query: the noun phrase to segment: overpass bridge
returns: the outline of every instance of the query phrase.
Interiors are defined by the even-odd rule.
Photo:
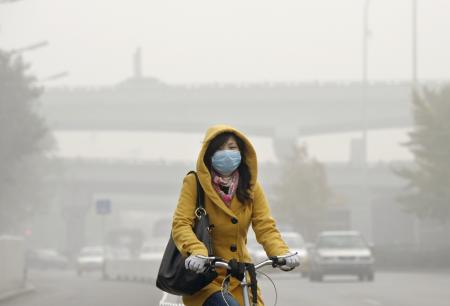
[[[141,228],[148,237],[153,237],[156,225],[169,227],[172,214],[176,204],[184,175],[196,166],[192,163],[180,163],[150,162],[135,163],[131,162],[113,162],[86,160],[61,160],[65,176],[51,178],[48,183],[56,190],[60,190],[57,197],[56,215],[65,219],[61,230],[54,230],[55,220],[49,220],[45,223],[52,228],[51,232],[55,235],[67,235],[59,239],[66,242],[70,252],[75,254],[82,245],[101,243],[102,217],[95,213],[95,200],[99,198],[109,198],[112,203],[112,214],[104,218],[106,231],[120,227],[132,227]],[[386,241],[387,237],[376,234],[391,228],[390,237],[394,240],[411,240],[413,222],[411,217],[400,211],[400,206],[393,200],[403,185],[403,181],[392,173],[389,165],[379,165],[369,168],[369,208],[362,205],[362,200],[365,196],[360,187],[361,167],[345,165],[327,165],[328,180],[334,194],[345,200],[331,205],[334,210],[346,214],[349,227],[359,230],[375,240]],[[281,174],[278,165],[266,163],[259,167],[259,178],[264,187],[271,206],[276,211],[275,187]],[[401,222],[402,231],[396,229]],[[372,212],[367,214],[367,208]],[[165,229],[158,229],[160,233]]]
[[[339,84],[335,83],[227,85],[181,86],[170,86],[151,78],[132,78],[114,87],[102,88],[68,89],[52,89],[44,93],[41,99],[42,113],[52,128],[58,130],[132,130],[189,132],[204,133],[205,127],[219,123],[228,123],[238,127],[252,135],[279,138],[359,130],[362,126],[362,113],[363,89],[360,83]],[[410,85],[406,83],[375,83],[368,86],[366,104],[366,124],[369,129],[377,129],[409,126],[412,121],[410,101]]]

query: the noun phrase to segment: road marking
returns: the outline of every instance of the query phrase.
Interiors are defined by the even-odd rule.
[[[364,302],[371,305],[382,305],[380,302],[372,299],[365,299]]]

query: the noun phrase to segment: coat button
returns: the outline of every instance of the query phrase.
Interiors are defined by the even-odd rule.
[[[231,221],[233,224],[237,224],[238,222],[238,218],[237,220],[234,216],[233,218],[232,216]]]
[[[230,249],[232,252],[236,252],[237,250],[237,246],[234,244],[233,243],[230,247]]]

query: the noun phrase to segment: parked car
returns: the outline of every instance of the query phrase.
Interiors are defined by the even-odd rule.
[[[374,281],[374,260],[372,252],[369,246],[360,233],[356,231],[326,231],[320,233],[310,256],[310,281],[322,281],[323,275],[357,275],[360,281],[366,279],[369,281]]]
[[[31,250],[27,251],[26,259],[28,268],[47,269],[64,269],[69,266],[69,262],[67,258],[54,249],[47,248],[45,249],[41,249]]]
[[[89,247],[83,247],[80,252],[77,258],[76,262],[76,266],[77,274],[80,275],[85,272],[94,271],[102,271],[103,266],[104,262],[105,256],[104,248],[99,246],[93,246]]]

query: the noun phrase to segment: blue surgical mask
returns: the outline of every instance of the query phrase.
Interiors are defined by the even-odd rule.
[[[212,165],[215,170],[219,173],[223,175],[229,175],[238,168],[241,162],[241,156],[240,151],[236,150],[220,150],[216,151],[212,157]]]

